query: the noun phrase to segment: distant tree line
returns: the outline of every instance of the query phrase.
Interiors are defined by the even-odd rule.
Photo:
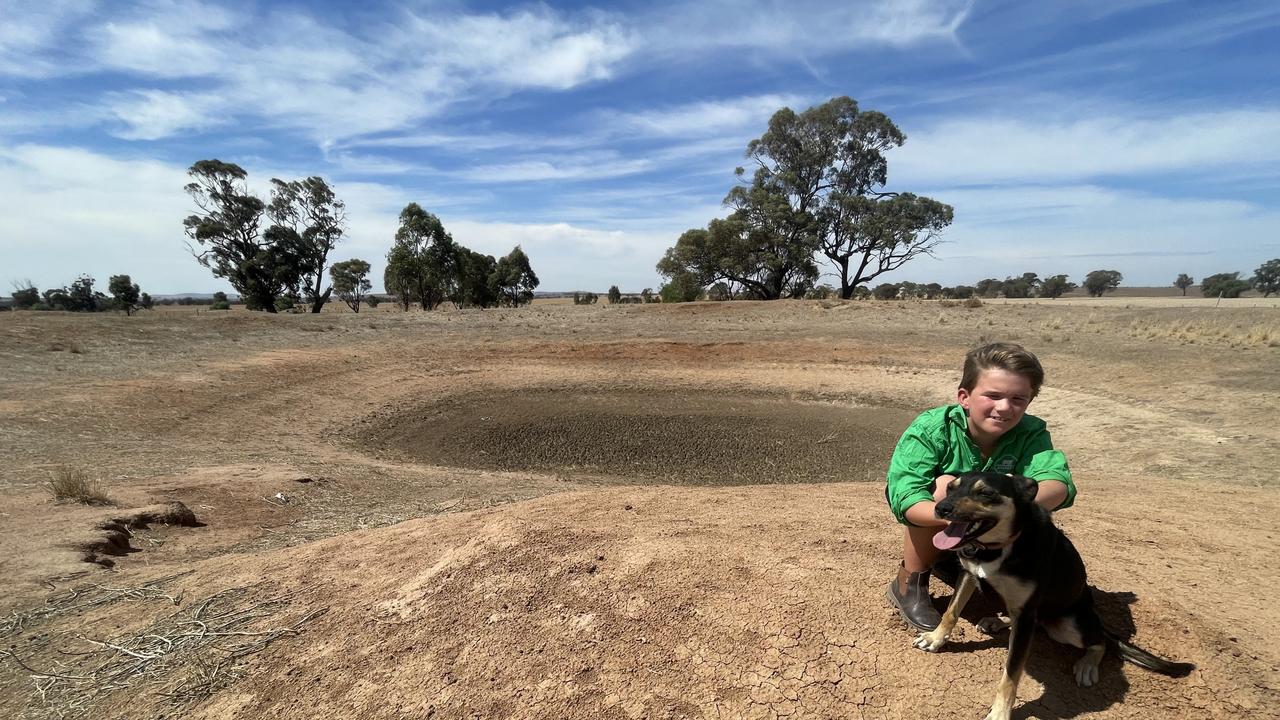
[[[290,182],[273,178],[269,203],[247,190],[247,174],[240,166],[216,160],[199,160],[187,170],[192,181],[184,187],[198,210],[183,221],[187,235],[196,244],[188,247],[197,260],[233,286],[248,309],[275,312],[305,307],[318,314],[334,293],[356,313],[363,304],[377,305],[378,298],[370,293],[369,262],[356,258],[329,265],[329,257],[346,230],[346,208],[323,178],[316,176]],[[538,283],[527,256],[519,246],[499,260],[456,244],[438,218],[412,202],[400,213],[400,224],[387,257],[383,286],[406,311],[415,302],[428,311],[448,300],[458,307],[528,304]]]
[[[1280,257],[1263,262],[1254,272],[1253,276],[1247,280],[1240,278],[1240,272],[1220,273],[1205,277],[1201,283],[1202,294],[1206,297],[1216,297],[1235,298],[1240,296],[1243,292],[1251,289],[1263,294],[1263,297],[1269,297],[1273,294],[1280,294]],[[1182,274],[1173,284],[1186,292],[1186,288],[1193,284],[1192,277]]]
[[[129,275],[119,275],[111,276],[108,283],[109,296],[94,289],[95,279],[87,274],[80,276],[68,286],[47,289],[42,292],[30,281],[14,283],[10,305],[17,310],[50,310],[74,312],[124,311],[129,316],[140,309],[152,309],[154,302],[150,295],[141,291],[138,284],[133,283]]]

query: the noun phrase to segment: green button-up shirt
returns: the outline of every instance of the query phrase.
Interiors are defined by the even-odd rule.
[[[915,419],[898,441],[888,468],[886,494],[890,507],[900,523],[906,524],[905,511],[917,502],[933,500],[933,485],[937,477],[944,474],[957,475],[967,472],[989,471],[1021,475],[1038,480],[1059,480],[1067,486],[1067,496],[1058,509],[1073,505],[1076,492],[1065,455],[1054,449],[1044,420],[1025,414],[1019,423],[1000,437],[994,451],[989,458],[984,458],[978,445],[969,437],[967,413],[959,404],[928,409]]]

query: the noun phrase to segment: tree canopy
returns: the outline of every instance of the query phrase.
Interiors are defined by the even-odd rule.
[[[328,298],[328,291],[320,291],[327,255],[341,235],[346,211],[322,178],[312,177],[294,183],[273,179],[273,198],[270,207],[248,189],[246,172],[238,165],[215,160],[199,160],[187,170],[192,181],[184,187],[199,210],[182,221],[187,235],[198,247],[188,246],[198,262],[212,270],[215,277],[225,278],[244,300],[248,309],[275,312],[280,298],[306,295],[316,313]],[[265,214],[273,223],[264,231],[260,229]]]
[[[1096,270],[1088,273],[1082,285],[1091,297],[1100,297],[1104,294],[1117,288],[1124,277],[1120,272],[1113,270]]]
[[[841,298],[852,297],[853,288],[899,267],[918,255],[931,253],[954,216],[951,207],[928,197],[882,190],[887,181],[887,162],[884,152],[905,142],[905,135],[881,112],[860,110],[852,98],[839,97],[799,113],[784,107],[771,116],[767,132],[747,145],[746,156],[754,164],[749,183],[731,189],[723,202],[733,210],[729,216],[683,233],[656,266],[668,279],[687,274],[703,286],[723,283],[729,295],[763,299],[804,296],[819,278],[818,255],[827,258],[836,268],[841,280]],[[737,174],[745,178],[746,170],[738,167]]]
[[[1194,279],[1189,275],[1185,273],[1180,273],[1173,283],[1174,286],[1182,291],[1184,297],[1188,288],[1194,284]]]
[[[1059,274],[1043,279],[1040,284],[1039,296],[1055,299],[1074,290],[1078,287],[1075,283],[1069,281],[1067,275],[1063,274]]]
[[[113,297],[113,304],[115,308],[124,310],[130,316],[140,305],[142,295],[139,285],[132,282],[129,275],[110,276],[108,288]]]
[[[1208,276],[1203,279],[1201,284],[1202,294],[1206,297],[1215,297],[1236,298],[1251,287],[1251,283],[1239,278],[1240,272],[1220,273]]]
[[[332,289],[345,304],[358,314],[361,305],[372,285],[367,276],[371,266],[368,262],[358,259],[352,259],[346,261],[334,263],[329,269],[332,282]]]
[[[395,296],[404,310],[416,301],[425,310],[432,310],[447,300],[459,307],[491,307],[501,304],[515,306],[529,303],[539,282],[528,257],[518,245],[507,255],[499,259],[473,251],[455,242],[438,217],[424,210],[416,203],[411,203],[402,210],[394,243],[387,256],[387,264],[384,274],[384,288]]]
[[[303,296],[311,305],[312,313],[318,313],[329,298],[332,288],[322,290],[327,259],[345,230],[345,205],[321,177],[312,176],[303,180],[288,182],[272,178],[272,200],[267,210],[274,225],[267,231],[290,248],[287,255],[294,264],[291,274],[296,273],[296,281],[289,287],[293,294]]]
[[[1258,292],[1262,292],[1264,297],[1268,297],[1272,294],[1280,292],[1280,257],[1263,263],[1255,272],[1250,282],[1253,288]]]

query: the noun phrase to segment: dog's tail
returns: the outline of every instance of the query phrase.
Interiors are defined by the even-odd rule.
[[[1139,666],[1158,673],[1173,677],[1185,677],[1196,668],[1194,664],[1167,660],[1129,643],[1107,630],[1106,636],[1110,644],[1114,645],[1122,658]]]

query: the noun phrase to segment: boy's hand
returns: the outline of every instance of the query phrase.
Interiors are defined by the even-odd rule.
[[[1045,480],[1038,483],[1035,501],[1038,505],[1051,512],[1055,510],[1067,499],[1068,489],[1066,484],[1057,480]]]

